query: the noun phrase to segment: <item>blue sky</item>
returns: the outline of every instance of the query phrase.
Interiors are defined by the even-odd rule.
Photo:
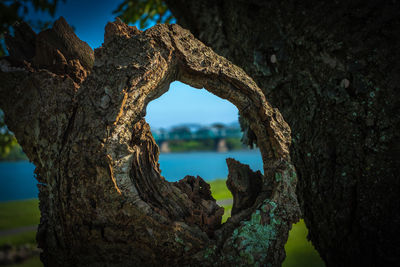
[[[178,82],[175,82],[170,85],[170,90],[159,98],[153,101],[148,105],[146,119],[153,128],[168,127],[184,123],[190,123],[209,124],[217,122],[228,123],[236,121],[238,117],[238,112],[235,106],[229,102],[213,95],[204,89],[199,90]],[[122,1],[100,0],[94,1],[92,0],[88,1],[66,0],[65,4],[61,1],[56,11],[55,18],[62,16],[66,19],[69,24],[73,26],[78,37],[89,44],[93,48],[100,47],[103,41],[104,31],[105,24],[110,21],[114,21],[115,17],[112,13]],[[51,20],[49,15],[38,12],[32,12],[27,18],[33,20],[38,18],[42,20]]]
[[[147,112],[146,119],[150,125],[157,128],[161,127],[165,128],[175,124],[188,123],[211,124],[216,122],[220,122],[228,124],[238,120],[238,111],[236,107],[228,101],[222,99],[210,93],[204,89],[196,89],[179,82],[175,82],[170,85],[170,90],[159,98],[150,102],[147,108]]]

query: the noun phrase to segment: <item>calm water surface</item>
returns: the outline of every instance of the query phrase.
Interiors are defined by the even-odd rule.
[[[229,157],[234,158],[245,164],[249,164],[253,170],[262,170],[262,161],[260,152],[257,150],[251,150],[249,151],[233,151],[224,153],[212,152],[175,153],[167,154],[161,154],[159,161],[163,176],[169,181],[176,181],[183,178],[186,175],[200,176],[206,180],[210,181],[219,178],[226,178],[228,173],[225,159]],[[0,162],[0,201],[5,201],[32,198],[37,198],[38,194],[37,184],[33,172],[35,168],[33,164],[26,161],[20,162]]]

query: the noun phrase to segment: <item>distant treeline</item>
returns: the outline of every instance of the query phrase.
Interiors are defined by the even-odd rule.
[[[21,146],[17,143],[14,144],[7,148],[7,150],[2,153],[0,153],[0,161],[11,161],[28,160],[27,156],[26,155],[23,151]]]
[[[169,152],[182,152],[203,151],[213,151],[217,150],[217,139],[197,139],[195,140],[172,140],[168,141]],[[225,141],[227,150],[231,151],[232,150],[241,150],[248,148],[244,145],[243,145],[239,138],[226,138]]]

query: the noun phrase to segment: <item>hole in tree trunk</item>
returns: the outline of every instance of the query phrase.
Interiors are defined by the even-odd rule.
[[[242,134],[238,120],[238,110],[233,104],[214,95],[203,89],[199,90],[179,82],[172,82],[169,91],[158,98],[150,102],[147,107],[146,120],[149,124],[154,138],[160,150],[159,162],[162,176],[169,182],[176,182],[188,175],[195,177],[199,176],[210,184],[212,195],[216,200],[218,205],[224,207],[223,224],[230,217],[233,203],[232,194],[226,184],[229,173],[226,158],[232,158],[250,166],[253,171],[262,171],[263,167],[262,159],[258,149],[251,149],[241,142]]]

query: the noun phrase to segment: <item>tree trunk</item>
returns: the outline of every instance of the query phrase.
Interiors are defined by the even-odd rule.
[[[179,23],[190,30],[196,37],[239,66],[252,76],[274,106],[279,108],[292,130],[291,156],[299,177],[297,192],[305,221],[309,230],[309,237],[328,266],[396,266],[400,260],[400,182],[398,171],[400,165],[399,124],[400,44],[400,5],[398,1],[284,1],[280,0],[218,1],[209,0],[199,1],[165,0]]]
[[[133,266],[162,265],[167,266],[196,265],[266,265],[279,266],[285,257],[284,248],[291,225],[299,219],[299,212],[295,191],[297,178],[289,157],[290,130],[277,109],[272,108],[259,88],[242,70],[214,52],[177,25],[158,25],[144,32],[117,21],[106,26],[104,45],[93,53],[86,43],[79,40],[62,17],[55,24],[53,28],[35,35],[25,23],[15,28],[15,37],[7,36],[10,56],[0,61],[0,107],[5,111],[6,121],[29,157],[37,167],[36,172],[39,183],[41,219],[37,239],[43,251],[41,258],[46,266]],[[175,79],[198,88],[204,88],[236,105],[241,115],[249,121],[251,130],[255,133],[264,164],[264,175],[252,172],[247,166],[229,159],[229,183],[235,197],[235,211],[225,225],[221,223],[222,210],[211,196],[208,184],[201,179],[188,176],[176,183],[169,183],[161,176],[158,161],[159,150],[144,119],[147,104],[167,91]]]

